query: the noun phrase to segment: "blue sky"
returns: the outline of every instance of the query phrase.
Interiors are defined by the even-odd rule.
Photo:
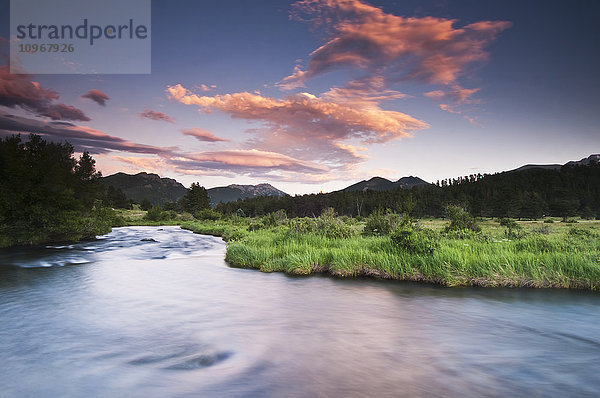
[[[0,74],[0,132],[7,133],[37,131],[52,139],[70,139],[78,149],[90,149],[103,173],[149,171],[177,179],[187,185],[196,181],[207,187],[241,183],[268,182],[291,194],[334,190],[376,175],[394,179],[413,174],[429,181],[471,174],[507,170],[528,163],[562,163],[600,152],[599,108],[600,32],[600,7],[597,1],[401,1],[361,2],[353,0],[199,2],[178,0],[152,2],[152,73],[148,75],[20,75]],[[1,1],[0,37],[9,37],[8,1]],[[46,109],[60,103],[81,111],[86,118],[68,113],[50,113]],[[104,105],[82,96],[92,90],[106,94]],[[71,123],[67,130],[58,128],[56,122]],[[89,134],[95,134],[95,144],[90,146]]]

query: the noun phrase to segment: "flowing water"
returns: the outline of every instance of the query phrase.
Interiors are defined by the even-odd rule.
[[[193,234],[175,227],[121,227],[96,241],[35,249],[0,251],[0,397],[239,397],[454,396],[598,396],[600,392],[600,293],[548,290],[448,288],[417,284],[363,279],[340,280],[319,276],[299,278],[228,267],[224,261],[225,244],[217,238]]]

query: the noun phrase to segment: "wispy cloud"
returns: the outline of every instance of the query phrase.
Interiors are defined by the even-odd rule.
[[[53,120],[90,121],[91,119],[85,115],[83,111],[75,107],[59,103],[59,105],[53,102],[60,98],[57,92],[42,87],[38,82],[33,81],[31,75],[21,74],[10,74],[8,66],[0,66],[0,106],[11,108],[19,107],[33,113],[38,116],[47,117]]]
[[[437,102],[441,109],[453,113],[462,113],[459,107],[466,104],[475,104],[480,103],[480,100],[470,98],[481,89],[478,88],[470,89],[463,88],[458,85],[454,85],[444,90],[437,90],[426,92],[424,95]]]
[[[280,86],[287,88],[300,86],[308,79],[335,69],[346,68],[355,68],[366,71],[371,75],[383,76],[390,81],[418,80],[426,83],[448,85],[455,84],[458,78],[467,71],[469,66],[478,61],[484,61],[489,57],[485,47],[502,31],[511,26],[511,22],[501,21],[485,21],[469,24],[462,27],[454,27],[456,20],[432,17],[404,17],[385,13],[380,9],[358,0],[303,0],[293,4],[292,18],[307,21],[316,27],[323,26],[328,30],[329,37],[326,43],[312,52],[306,70],[296,66],[293,74],[283,79]]]
[[[146,118],[157,121],[163,121],[171,123],[174,123],[174,120],[168,115],[162,112],[158,111],[150,110],[146,109],[145,111],[139,114],[141,118]]]
[[[305,161],[281,154],[279,153],[252,149],[250,150],[235,150],[213,151],[192,153],[174,157],[170,159],[170,164],[175,166],[180,170],[214,170],[233,171],[237,173],[250,174],[258,172],[262,173],[274,171],[280,172],[307,173],[323,173],[328,171],[328,168],[312,162]]]
[[[282,99],[276,99],[246,92],[212,96],[201,96],[194,94],[179,84],[166,89],[169,97],[184,104],[197,106],[204,111],[218,110],[226,113],[233,117],[262,123],[260,128],[248,130],[256,136],[251,144],[264,150],[284,153],[295,158],[320,161],[332,167],[342,167],[347,164],[365,160],[363,156],[357,156],[356,152],[338,143],[352,139],[359,140],[365,144],[382,143],[395,139],[410,136],[413,131],[429,127],[426,123],[401,112],[382,110],[375,101],[338,102],[306,93],[294,94]],[[335,92],[328,95],[335,96]]]
[[[4,113],[0,113],[0,132],[5,135],[10,134],[30,133],[40,135],[53,141],[67,140],[79,151],[88,151],[91,153],[105,153],[113,151],[118,151],[166,156],[172,152],[175,148],[166,148],[134,143],[118,137],[109,135],[101,131],[85,126],[80,126],[67,122],[47,122],[13,115]]]
[[[200,141],[209,142],[226,142],[231,140],[219,137],[210,131],[199,128],[191,128],[187,129],[181,129],[180,131],[185,135],[194,137]]]
[[[80,126],[67,122],[48,122],[26,118],[6,113],[0,113],[0,135],[5,135],[28,133],[38,134],[51,141],[69,141],[78,152],[87,151],[93,154],[102,155],[103,159],[110,159],[125,163],[140,171],[146,170],[158,172],[169,170],[183,174],[223,176],[245,175],[276,180],[286,179],[293,180],[309,174],[328,179],[329,167],[275,152],[252,149],[238,149],[187,153],[176,147],[158,147],[132,142],[86,126]]]
[[[97,89],[93,89],[82,95],[83,98],[86,98],[91,100],[97,103],[98,105],[105,106],[107,101],[110,99],[107,94]]]

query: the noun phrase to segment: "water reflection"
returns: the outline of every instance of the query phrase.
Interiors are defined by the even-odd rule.
[[[6,396],[339,396],[416,396],[593,395],[598,391],[597,364],[600,359],[600,300],[597,293],[522,289],[449,289],[426,285],[370,280],[339,280],[318,276],[298,278],[227,267],[223,261],[224,245],[219,239],[191,234],[174,227],[120,228],[96,242],[22,252],[0,253],[0,360],[3,364],[0,381]],[[76,257],[86,261],[74,265],[65,259]]]

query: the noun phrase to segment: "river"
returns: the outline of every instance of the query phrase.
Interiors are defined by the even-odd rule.
[[[600,392],[600,295],[591,291],[455,288],[368,279],[335,279],[321,276],[293,277],[228,267],[224,260],[225,244],[218,238],[194,234],[175,227],[124,227],[91,242],[24,250],[0,251],[0,397],[269,397],[536,396],[598,396]]]

